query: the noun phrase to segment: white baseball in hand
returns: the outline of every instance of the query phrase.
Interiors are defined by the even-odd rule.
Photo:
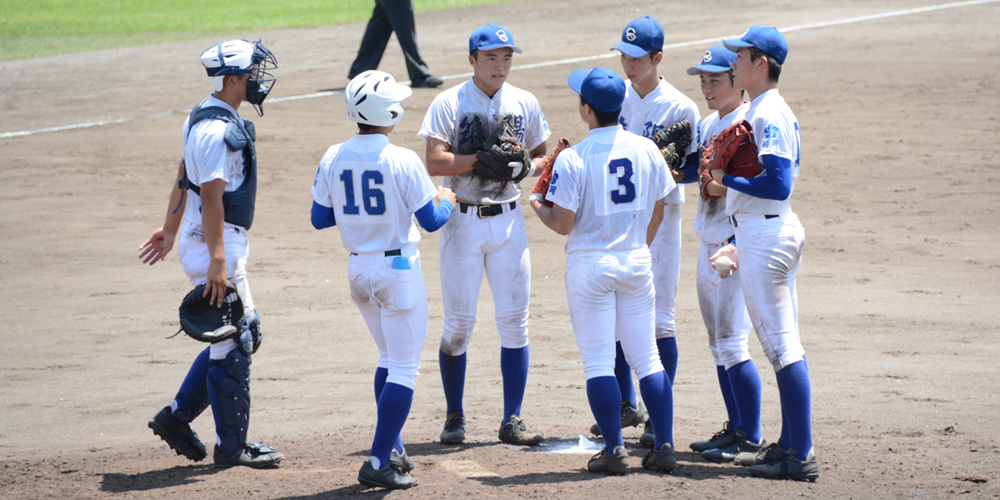
[[[714,266],[716,270],[722,273],[727,273],[731,271],[734,263],[729,257],[725,256],[721,256],[714,261]]]

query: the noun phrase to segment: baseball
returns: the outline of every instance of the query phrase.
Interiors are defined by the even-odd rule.
[[[728,256],[722,256],[714,261],[714,266],[717,271],[724,273],[731,271],[733,266],[733,262]]]

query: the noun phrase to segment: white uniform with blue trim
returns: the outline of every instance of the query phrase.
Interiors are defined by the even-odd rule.
[[[661,154],[652,142],[624,130],[618,125],[592,129],[587,139],[561,153],[557,159],[546,199],[577,214],[566,244],[567,259],[566,282],[568,302],[576,340],[582,356],[587,379],[605,376],[614,377],[616,351],[615,342],[619,340],[626,358],[640,379],[663,370],[654,337],[654,294],[651,255],[646,243],[646,234],[656,203],[660,203],[675,186]]]
[[[379,349],[379,367],[388,369],[388,382],[414,389],[421,351],[426,337],[428,314],[426,293],[417,244],[421,237],[413,221],[413,214],[433,199],[437,192],[418,155],[413,151],[390,144],[387,136],[380,134],[356,134],[352,139],[328,149],[320,163],[313,188],[314,202],[333,210],[343,244],[351,253],[348,268],[351,295],[362,314]]]
[[[748,311],[765,353],[776,372],[803,359],[804,353],[799,336],[797,316],[798,307],[795,279],[804,244],[804,231],[797,216],[791,209],[789,199],[779,201],[754,197],[730,188],[727,194],[727,211],[735,227],[740,276]],[[750,105],[746,118],[752,127],[759,156],[772,155],[791,161],[792,192],[799,174],[801,141],[797,119],[775,88],[756,97]]]
[[[528,345],[527,327],[530,286],[530,260],[523,212],[519,200],[523,191],[517,183],[503,183],[478,177],[471,171],[460,175],[443,177],[443,185],[453,190],[459,203],[448,222],[442,229],[440,244],[442,295],[445,314],[441,351],[450,356],[459,356],[465,353],[475,325],[478,297],[484,272],[488,280],[494,300],[497,327],[503,348],[518,349]],[[474,154],[494,129],[505,123],[516,131],[516,135],[529,151],[546,141],[550,132],[537,100],[531,93],[505,83],[491,98],[470,80],[438,94],[428,109],[418,135],[424,141],[434,138],[449,144],[454,154]],[[480,216],[479,206],[491,207],[493,215]]]
[[[653,268],[656,293],[656,338],[675,337],[674,306],[680,271],[681,231],[681,217],[680,204],[684,203],[684,188],[676,185],[667,196],[663,220],[650,247],[653,257]],[[694,136],[691,144],[684,152],[685,157],[697,151],[700,116],[697,104],[660,77],[659,85],[641,99],[630,82],[626,80],[626,95],[618,121],[624,129],[652,140],[658,131],[685,119],[691,123]]]

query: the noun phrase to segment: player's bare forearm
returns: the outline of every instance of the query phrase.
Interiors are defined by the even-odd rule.
[[[533,166],[533,170],[531,174],[532,177],[538,176],[542,173],[546,159],[547,146],[544,141],[529,152]]]
[[[450,145],[438,139],[432,138],[428,138],[425,152],[427,172],[432,176],[449,176],[460,175],[473,170],[472,166],[476,159],[476,154],[460,155],[451,152]]]
[[[226,260],[223,231],[224,227],[224,209],[222,198],[226,184],[224,180],[218,179],[202,184],[201,189],[202,211],[202,224],[210,258],[205,295],[210,298],[210,303],[221,306],[226,292]]]
[[[656,201],[654,208],[647,230],[647,238],[646,240],[647,246],[650,246],[654,239],[658,229],[663,219],[664,213],[664,200],[663,199]]]
[[[557,205],[549,207],[542,203],[537,195],[533,194],[529,200],[529,204],[541,221],[548,227],[557,233],[564,236],[569,234],[573,228],[576,214]]]
[[[139,246],[140,253],[139,258],[146,264],[152,265],[164,259],[173,247],[180,224],[183,219],[186,188],[181,183],[184,178],[185,163],[181,159],[177,176],[173,184],[164,223],[161,227],[156,230],[144,243]]]

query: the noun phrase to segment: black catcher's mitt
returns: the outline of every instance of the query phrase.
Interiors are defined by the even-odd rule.
[[[475,173],[481,177],[501,182],[518,182],[528,175],[532,166],[531,159],[524,145],[518,141],[513,130],[502,124],[487,138],[482,147],[476,154],[477,159],[473,166]]]
[[[179,309],[181,329],[188,335],[198,341],[215,343],[232,337],[240,331],[244,316],[244,308],[233,281],[228,279],[226,294],[221,307],[210,304],[210,296],[203,297],[206,285],[198,285],[185,297]]]
[[[690,122],[686,118],[664,129],[659,130],[654,137],[654,141],[661,152],[670,170],[675,170],[679,169],[684,158],[686,148],[692,143],[692,127]]]

